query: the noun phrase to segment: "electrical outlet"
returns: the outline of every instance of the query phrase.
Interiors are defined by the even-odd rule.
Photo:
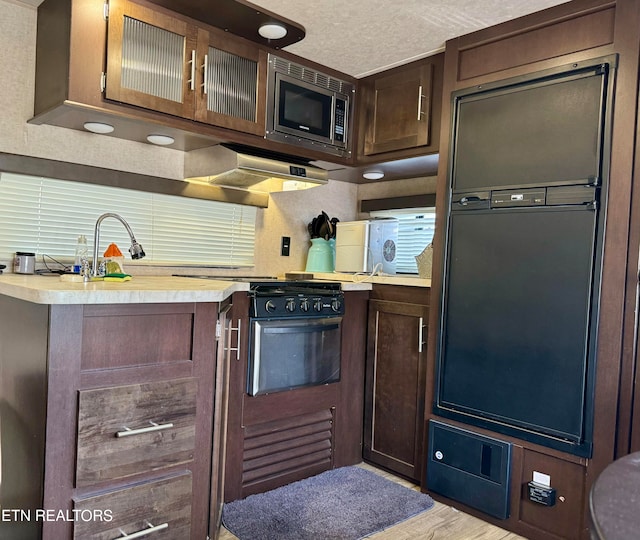
[[[282,237],[281,248],[281,256],[289,256],[290,254],[290,237],[284,236]]]

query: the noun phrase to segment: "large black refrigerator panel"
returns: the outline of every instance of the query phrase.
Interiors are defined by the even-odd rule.
[[[444,314],[440,345],[439,376],[435,410],[440,414],[554,446],[553,440],[570,442],[575,453],[588,454],[590,447],[585,438],[586,399],[589,394],[588,366],[596,235],[596,213],[592,205],[530,208],[508,208],[451,212]]]
[[[599,183],[603,130],[606,111],[607,87],[609,68],[606,62],[593,65],[550,73],[535,80],[519,81],[489,89],[479,87],[454,93],[454,138],[452,184],[454,192],[514,187],[589,184]]]

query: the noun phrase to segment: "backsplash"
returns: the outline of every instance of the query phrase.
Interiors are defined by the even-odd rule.
[[[0,107],[3,112],[3,120],[0,126],[0,152],[5,152],[65,161],[167,178],[181,179],[184,167],[184,154],[180,151],[45,125],[32,125],[27,123],[33,114],[33,96],[35,63],[36,9],[7,0],[0,0],[0,6],[3,16],[0,20],[0,62],[4,68],[0,73],[0,84],[4,90],[0,95]],[[310,242],[306,224],[323,211],[342,221],[359,220],[358,203],[361,198],[377,198],[435,191],[430,178],[360,185],[330,180],[328,184],[305,190],[275,193],[270,196],[269,208],[257,210],[255,268],[228,271],[237,274],[281,275],[286,272],[304,270]],[[133,265],[128,258],[124,269],[134,275],[168,274],[180,272],[180,268],[149,266],[143,263]],[[282,236],[291,238],[290,256],[280,256]],[[13,260],[0,261],[8,266],[5,272],[12,271]],[[207,269],[206,273],[223,273],[221,269]]]

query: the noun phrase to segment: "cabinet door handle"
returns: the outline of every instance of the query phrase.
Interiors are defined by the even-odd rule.
[[[123,431],[118,431],[115,435],[119,438],[131,436],[168,429],[174,427],[173,423],[158,424],[153,422],[149,422],[153,425],[147,427],[136,429],[131,429],[125,426],[123,427]]]
[[[148,524],[148,528],[129,534],[127,534],[120,530],[121,536],[116,538],[116,540],[131,540],[139,538],[167,529],[169,526],[167,522],[157,526],[154,526],[150,523],[146,523]]]
[[[204,58],[204,62],[202,67],[203,69],[203,85],[202,83],[203,90],[203,94],[207,96],[208,89],[207,85],[208,73],[208,54],[205,54]]]
[[[420,317],[418,323],[419,321],[419,325],[418,346],[418,352],[421,353],[423,352],[423,346],[425,342],[423,338],[423,333],[425,326],[423,323],[423,317]]]
[[[231,327],[229,329],[229,344],[231,341],[231,332],[237,332],[237,347],[228,347],[227,350],[236,352],[236,360],[240,361],[241,335],[241,319],[238,319],[237,328]]]
[[[423,87],[421,84],[419,87],[418,97],[417,116],[417,121],[421,121],[421,116],[425,114],[422,110],[422,101],[425,97],[422,92],[423,92]]]
[[[191,67],[190,75],[190,79],[188,81],[190,90],[195,90],[195,81],[196,59],[196,51],[192,49],[191,54],[191,59],[189,63]]]

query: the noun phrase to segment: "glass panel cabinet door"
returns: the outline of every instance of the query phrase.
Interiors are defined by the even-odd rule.
[[[107,55],[106,92],[107,99],[247,133],[264,136],[265,127],[267,53],[255,44],[212,27],[200,27],[168,14],[124,0],[111,0],[109,9]]]
[[[106,98],[170,114],[189,118],[193,117],[197,70],[196,60],[196,27],[176,18],[124,0],[111,0],[109,10],[107,60]]]
[[[197,90],[196,120],[227,128],[263,136],[265,129],[266,84],[267,56],[266,52],[247,42],[229,35],[220,33],[214,29],[207,30],[198,29],[198,64],[202,69],[201,77],[202,81]]]

